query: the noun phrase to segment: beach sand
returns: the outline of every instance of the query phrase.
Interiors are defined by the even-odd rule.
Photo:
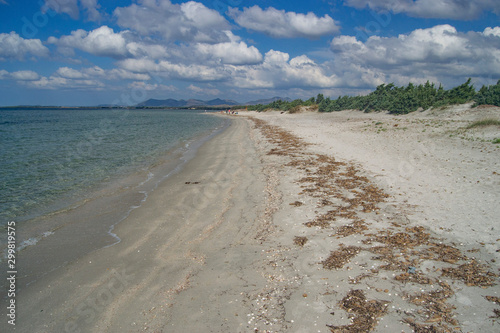
[[[499,127],[469,130],[462,129],[478,117],[499,117],[499,108],[470,109],[467,105],[450,110],[428,111],[397,117],[381,113],[365,114],[358,111],[346,111],[328,114],[308,112],[294,114],[242,112],[232,118],[232,125],[200,148],[196,156],[178,173],[164,181],[137,210],[113,229],[122,242],[93,252],[19,288],[16,332],[420,332],[495,332],[500,330],[499,246],[500,146],[491,143],[492,137],[500,137]],[[2,321],[0,330],[9,327]]]

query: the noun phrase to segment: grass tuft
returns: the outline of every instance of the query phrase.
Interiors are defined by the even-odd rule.
[[[486,119],[478,121],[476,121],[472,123],[465,128],[469,129],[475,128],[477,127],[496,126],[500,126],[500,120],[489,118],[491,119]]]

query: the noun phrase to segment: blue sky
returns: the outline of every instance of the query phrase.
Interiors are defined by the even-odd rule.
[[[398,85],[429,82],[441,83],[448,88],[461,84],[471,77],[476,87],[495,83],[500,77],[500,2],[496,0],[465,1],[461,0],[309,0],[267,1],[230,0],[171,1],[167,0],[0,0],[0,105],[62,105],[67,106],[109,104],[132,105],[150,98],[203,99],[225,98],[242,102],[275,96],[307,99],[320,93],[330,96],[367,94],[379,84],[393,82]]]

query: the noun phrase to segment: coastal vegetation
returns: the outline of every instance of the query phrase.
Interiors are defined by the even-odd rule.
[[[500,106],[500,80],[494,85],[484,86],[478,91],[473,87],[470,77],[466,82],[456,87],[446,90],[441,85],[437,86],[428,81],[424,84],[416,85],[410,83],[406,86],[398,87],[392,83],[379,85],[374,91],[364,96],[340,96],[335,100],[320,94],[305,101],[298,99],[291,101],[284,101],[280,100],[264,105],[260,104],[247,107],[249,110],[262,111],[273,109],[294,112],[303,106],[316,106],[319,112],[329,112],[353,109],[361,110],[365,112],[384,111],[394,114],[405,114],[419,110],[423,110],[470,102],[474,102],[474,106],[485,105],[491,105]]]
[[[474,122],[467,126],[467,129],[476,128],[476,127],[495,126],[500,126],[500,121],[495,119],[485,119],[483,120],[482,120]]]

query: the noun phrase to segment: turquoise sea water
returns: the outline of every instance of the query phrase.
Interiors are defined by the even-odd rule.
[[[186,149],[194,140],[207,135],[223,125],[223,119],[195,111],[177,110],[113,110],[51,109],[17,110],[0,110],[0,141],[1,145],[0,158],[0,225],[4,226],[10,220],[22,223],[34,218],[65,207],[91,194],[96,189],[137,170],[146,169],[155,164],[169,151]]]

